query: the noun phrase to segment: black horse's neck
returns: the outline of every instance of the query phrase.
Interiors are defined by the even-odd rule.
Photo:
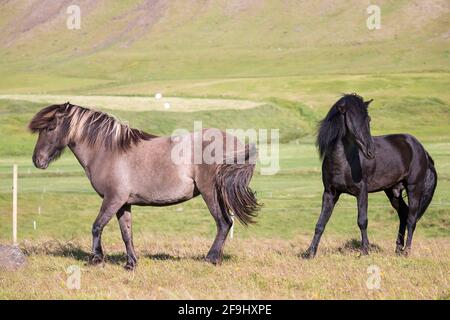
[[[343,137],[341,138],[341,142],[344,148],[345,157],[349,160],[354,158],[357,157],[359,158],[359,148],[354,137],[347,131],[347,134]]]
[[[342,138],[338,140],[335,146],[329,159],[333,162],[333,167],[341,167],[342,170],[345,170],[345,168],[349,168],[350,170],[353,182],[360,182],[362,178],[361,161],[359,149],[355,139],[352,134],[348,133],[348,129],[347,132]]]
[[[322,121],[319,132],[317,143],[320,152],[323,157],[329,156],[331,158],[336,158],[336,156],[344,156],[349,161],[353,160],[355,157],[359,156],[358,146],[353,135],[347,127],[345,119],[345,114],[335,113],[333,117]]]

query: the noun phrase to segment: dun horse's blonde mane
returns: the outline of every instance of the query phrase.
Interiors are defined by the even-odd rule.
[[[63,125],[69,141],[74,141],[87,142],[90,146],[97,147],[104,146],[112,150],[125,151],[142,140],[148,140],[155,137],[140,130],[133,128],[114,117],[107,114],[107,113],[66,103],[62,105],[53,105],[43,109],[35,115],[29,125],[30,131],[37,132],[55,125],[60,118],[60,125]]]

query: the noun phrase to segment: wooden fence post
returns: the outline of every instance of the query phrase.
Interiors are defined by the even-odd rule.
[[[17,182],[18,174],[18,168],[17,164],[14,164],[13,167],[13,244],[16,245],[17,243],[17,198],[18,186]]]

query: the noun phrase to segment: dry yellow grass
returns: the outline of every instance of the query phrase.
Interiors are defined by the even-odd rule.
[[[59,243],[53,240],[34,243],[22,243],[22,247],[28,255],[28,265],[20,271],[0,271],[0,299],[57,299],[61,298],[88,299],[98,298],[107,299],[450,299],[450,260],[449,239],[416,239],[412,255],[408,258],[398,257],[394,254],[392,241],[375,241],[371,255],[361,257],[353,242],[343,238],[324,238],[316,260],[308,261],[299,258],[299,253],[307,247],[309,239],[301,237],[291,240],[267,239],[234,239],[227,244],[225,260],[221,266],[212,266],[202,260],[204,253],[208,250],[211,240],[206,238],[147,237],[138,239],[139,266],[135,272],[128,272],[122,269],[124,261],[122,243],[105,244],[109,255],[104,266],[90,266],[86,264],[89,243],[85,240],[66,243]],[[71,264],[81,267],[81,289],[69,290],[66,285],[68,275],[66,271]],[[369,276],[367,268],[374,265],[380,267],[380,289],[368,289],[366,283]]]
[[[87,96],[65,95],[0,95],[0,99],[19,100],[41,103],[60,104],[69,101],[73,104],[88,107],[93,107],[101,109],[137,111],[156,111],[179,112],[192,112],[206,110],[234,109],[236,110],[254,108],[263,105],[264,103],[246,100],[230,99],[214,99],[192,98],[164,97],[157,99],[153,97],[106,96]],[[166,108],[164,103],[169,103],[170,107]]]

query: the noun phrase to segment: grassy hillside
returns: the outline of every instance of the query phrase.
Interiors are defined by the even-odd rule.
[[[266,104],[252,108],[240,110],[209,110],[190,112],[146,111],[114,110],[102,109],[128,122],[132,126],[157,135],[169,135],[176,129],[194,130],[194,121],[201,121],[204,128],[213,127],[235,129],[253,129],[282,128],[279,139],[282,143],[305,137],[311,139],[312,127],[313,123],[304,118],[301,113],[302,106],[297,104],[292,109],[275,104]],[[32,154],[36,138],[27,129],[28,123],[36,112],[53,102],[36,103],[18,100],[0,100],[0,152],[0,158],[28,155]]]
[[[163,92],[164,96],[183,97],[247,99],[279,107],[296,105],[296,116],[290,115],[285,129],[302,128],[311,133],[315,124],[342,92],[356,92],[375,101],[371,110],[375,134],[408,131],[423,140],[448,140],[450,95],[449,1],[443,0],[409,1],[380,1],[382,29],[370,31],[366,26],[368,1],[309,1],[241,0],[225,1],[137,0],[112,3],[100,1],[77,1],[81,9],[81,30],[70,30],[66,28],[67,8],[71,1],[50,2],[34,1],[15,3],[7,1],[0,3],[0,93],[50,93],[62,95],[127,95],[152,96],[157,92]],[[143,128],[165,134],[172,130],[155,114],[161,125],[145,123]],[[284,135],[283,142],[306,135],[289,132]],[[281,122],[260,119],[254,121],[279,127]],[[267,118],[273,118],[273,110],[265,110]],[[188,121],[183,115],[180,119],[182,125]]]
[[[81,30],[68,30],[66,26],[66,8],[72,1],[33,1],[16,3],[7,1],[0,3],[0,70],[3,75],[0,84],[0,92],[85,92],[123,85],[134,85],[140,82],[191,79],[217,79],[332,74],[342,76],[352,74],[422,72],[449,72],[449,52],[448,32],[450,4],[444,0],[406,1],[379,1],[382,17],[382,29],[369,31],[366,25],[368,0],[336,1],[327,0],[315,1],[237,0],[229,1],[169,0],[137,0],[111,3],[102,1],[77,1],[81,9]]]

